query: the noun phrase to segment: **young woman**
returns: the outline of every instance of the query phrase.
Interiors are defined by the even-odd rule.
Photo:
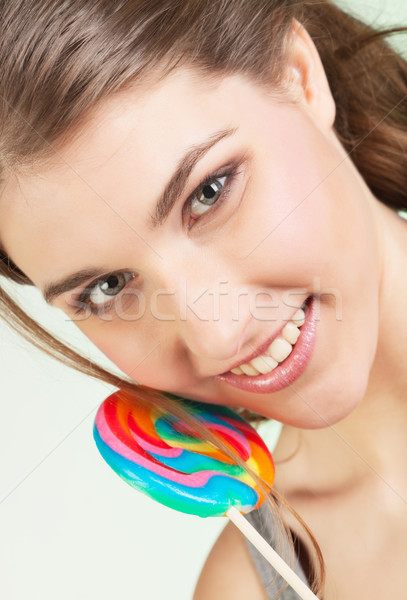
[[[407,554],[406,385],[407,316],[405,312],[407,247],[407,225],[396,211],[407,206],[407,64],[374,32],[327,1],[253,0],[70,1],[6,0],[1,7],[0,56],[1,275],[23,284],[38,286],[49,303],[61,309],[130,378],[119,386],[134,389],[138,383],[200,401],[229,405],[285,423],[274,457],[278,465],[275,486],[284,520],[295,542],[297,570],[311,582],[320,547],[327,573],[316,578],[315,588],[324,600],[403,598]],[[274,586],[267,589],[261,561],[233,528],[226,527],[211,553],[196,589],[196,600],[278,597]],[[24,335],[53,355],[84,372],[115,384],[119,379],[59,343],[25,315],[6,293],[1,291],[2,313]],[[302,518],[314,536],[316,553],[299,525]],[[281,598],[296,598],[286,589]],[[279,537],[270,525],[267,535]]]

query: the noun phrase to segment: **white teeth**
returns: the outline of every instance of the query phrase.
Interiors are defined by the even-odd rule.
[[[278,361],[271,357],[261,355],[251,360],[250,364],[254,366],[260,373],[265,374],[269,373],[272,370],[278,365]]]
[[[296,343],[301,332],[299,328],[305,323],[305,312],[301,307],[286,325],[282,331],[282,337],[277,337],[270,345],[266,352],[272,356],[259,355],[247,364],[243,364],[231,370],[232,373],[239,375],[255,376],[260,374],[267,374],[276,368],[278,364],[285,360],[293,350],[293,345]]]
[[[244,374],[244,373],[240,367],[235,367],[237,368],[231,369],[231,371],[232,373],[237,374],[239,375]]]
[[[277,337],[271,344],[268,349],[268,352],[276,361],[281,362],[290,354],[293,348],[291,344],[288,341],[281,337]]]
[[[291,319],[294,323],[296,325],[299,327],[303,325],[305,321],[305,312],[300,308]]]
[[[297,325],[296,325],[291,321],[289,321],[286,325],[282,331],[282,335],[286,341],[287,340],[291,345],[295,344],[300,334],[300,330]]]
[[[259,375],[259,371],[254,367],[250,364],[242,364],[244,365],[240,365],[240,367],[245,374],[249,376],[255,376]]]

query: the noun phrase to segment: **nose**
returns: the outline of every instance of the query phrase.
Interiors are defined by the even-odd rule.
[[[186,296],[186,300],[183,313],[180,320],[180,330],[185,344],[192,354],[202,358],[218,361],[230,361],[239,352],[242,341],[243,331],[246,327],[247,318],[250,313],[241,304],[238,308],[234,301],[235,296],[231,290],[227,291],[226,288],[219,285],[214,288],[202,290],[193,288]]]
[[[172,279],[168,287],[173,289],[173,295],[169,297],[175,317],[173,324],[176,329],[174,333],[187,352],[190,360],[202,374],[214,374],[226,370],[239,352],[250,325],[251,317],[249,302],[249,290],[230,281],[225,277],[211,277],[210,282],[200,271],[186,276],[178,276]]]

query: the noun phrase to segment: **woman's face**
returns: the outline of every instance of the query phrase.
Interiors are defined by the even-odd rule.
[[[236,74],[211,83],[186,70],[180,70],[149,91],[129,91],[100,105],[75,141],[56,154],[46,168],[10,180],[4,192],[1,209],[1,238],[10,257],[41,290],[82,270],[98,272],[70,284],[71,289],[51,299],[122,371],[141,384],[207,402],[244,407],[295,426],[312,428],[334,423],[351,412],[363,397],[377,342],[378,269],[371,206],[365,186],[334,135],[331,99],[319,106],[315,96],[304,95],[298,103],[279,102],[264,90]],[[275,392],[240,389],[215,377],[242,362],[283,327],[310,294],[315,294],[316,332],[312,354],[304,371],[290,384]],[[162,223],[152,222],[158,200],[180,166],[184,170],[164,197],[173,206]],[[82,292],[91,288],[84,313],[76,314]],[[90,314],[89,303],[99,312]]]

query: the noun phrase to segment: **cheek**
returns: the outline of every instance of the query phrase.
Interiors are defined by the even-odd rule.
[[[303,193],[307,183],[301,175],[288,179],[280,168],[278,177],[268,175],[269,171],[263,167],[255,178],[256,184],[251,191],[250,197],[246,203],[242,220],[244,224],[234,237],[245,259],[248,273],[269,273],[268,286],[305,287],[309,290],[314,278],[335,273],[328,267],[333,258],[338,259],[342,241],[338,239],[339,228],[338,217],[332,210],[333,198],[328,195],[332,192],[325,186],[321,186],[311,195],[307,196]]]
[[[364,198],[361,180],[350,160],[331,138],[326,138],[305,119],[297,118],[290,126],[273,123],[275,137],[284,141],[277,150],[271,148],[262,155],[253,177],[255,184],[247,217],[245,246],[251,249],[250,259],[256,255],[260,264],[267,264],[278,281],[282,280],[286,284],[290,274],[295,272],[295,278],[288,285],[310,285],[310,276],[324,278],[324,285],[337,285],[360,290],[367,300],[378,280],[377,265],[375,253],[374,227]],[[362,272],[366,278],[359,277]]]
[[[109,316],[103,317],[92,316],[75,322],[84,335],[117,367],[127,375],[137,380],[138,371],[157,371],[157,349],[160,345],[160,340],[156,338],[154,329],[149,328],[147,333],[144,319],[132,321],[116,317],[110,320]]]
[[[180,361],[176,351],[172,351],[168,331],[165,326],[158,326],[148,316],[148,307],[145,314],[136,321],[116,318],[112,321],[94,318],[77,323],[82,331],[101,352],[121,371],[136,382],[155,389],[176,390],[185,385],[189,385],[190,372],[185,361]]]

